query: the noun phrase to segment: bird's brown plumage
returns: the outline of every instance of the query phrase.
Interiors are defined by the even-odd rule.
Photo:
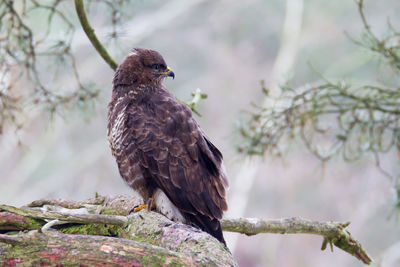
[[[191,110],[185,105],[175,99],[162,84],[162,80],[167,76],[174,75],[169,69],[161,55],[157,51],[135,48],[123,61],[118,68],[114,76],[112,98],[109,104],[108,119],[108,136],[112,152],[116,159],[120,173],[123,179],[147,201],[157,190],[161,190],[179,211],[183,217],[185,223],[193,225],[209,233],[224,243],[220,222],[224,211],[227,210],[226,191],[228,184],[222,165],[222,154],[208,139],[192,116]]]

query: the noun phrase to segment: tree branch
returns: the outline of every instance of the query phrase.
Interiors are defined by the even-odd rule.
[[[107,51],[104,47],[100,42],[95,34],[94,30],[91,26],[86,16],[85,10],[84,9],[83,0],[75,0],[75,6],[78,17],[82,27],[90,41],[100,55],[106,62],[114,71],[117,69],[118,65],[113,58],[109,55]]]
[[[28,232],[21,232],[3,231],[8,226],[0,223],[0,233],[6,232],[0,235],[0,266],[7,265],[8,261],[21,260],[24,265],[37,265],[36,259],[42,254],[46,255],[45,259],[53,259],[53,264],[83,264],[87,263],[84,255],[89,254],[90,261],[94,263],[102,263],[107,257],[104,253],[115,256],[104,263],[115,263],[123,262],[127,263],[137,262],[133,266],[165,265],[180,266],[238,266],[228,249],[217,240],[208,234],[190,226],[172,222],[160,214],[145,210],[126,217],[127,223],[123,224],[114,219],[122,216],[116,215],[100,215],[104,218],[108,217],[110,222],[116,225],[105,224],[99,221],[94,223],[96,215],[78,214],[84,212],[84,208],[80,208],[79,212],[73,211],[66,214],[62,225],[58,224],[53,226],[58,232],[51,229],[44,231],[44,227]],[[20,214],[29,214],[34,217],[46,218],[46,221],[61,217],[61,212],[49,211],[39,215],[42,209],[51,209],[56,208],[48,206],[18,209],[10,206],[2,206],[1,209],[12,210]],[[128,212],[126,203],[120,201],[122,213]],[[104,212],[110,212],[111,206],[105,206]],[[2,217],[5,212],[0,212],[0,222]],[[43,221],[42,225],[52,224]],[[104,244],[99,248],[97,244]],[[87,218],[88,225],[84,223]],[[6,244],[13,244],[7,247]],[[127,203],[132,203],[128,199]],[[77,221],[81,224],[73,223]],[[138,256],[136,252],[140,252]]]
[[[323,236],[323,243],[321,249],[325,250],[328,242],[331,246],[333,252],[332,244],[352,255],[366,264],[370,264],[372,260],[365,250],[362,247],[360,243],[351,236],[350,232],[344,229],[351,223],[349,222],[344,223],[334,222],[325,222],[311,221],[306,219],[293,217],[294,218],[289,218],[265,220],[253,218],[226,219],[222,220],[222,227],[224,231],[242,233],[250,236],[261,233],[295,234],[303,233]]]
[[[54,228],[64,233],[107,235],[132,239],[155,245],[177,252],[184,250],[197,259],[204,262],[204,254],[208,257],[218,252],[212,262],[226,263],[232,260],[229,252],[216,240],[206,233],[187,225],[171,222],[165,217],[157,213],[144,211],[127,216],[131,208],[141,201],[137,198],[120,196],[113,198],[107,198],[101,197],[83,202],[74,202],[55,200],[42,200],[33,202],[26,207],[18,208],[0,204],[0,233],[9,230],[34,230],[39,228],[44,229],[49,227],[43,227],[47,221],[59,220],[63,225],[55,224]],[[311,221],[301,218],[293,218],[273,220],[265,220],[253,218],[242,218],[238,219],[222,219],[222,226],[224,231],[236,232],[248,235],[253,235],[261,233],[269,233],[294,234],[303,233],[320,235],[324,238],[322,247],[323,251],[328,243],[342,249],[367,264],[372,261],[359,242],[353,238],[349,232],[345,229],[349,223]],[[7,243],[20,241],[11,239],[4,235],[0,235],[0,242]],[[21,217],[28,221],[21,224]]]
[[[80,223],[84,224],[97,223],[117,225],[121,226],[125,225],[128,221],[125,216],[112,215],[90,214],[80,214],[76,212],[66,211],[55,212],[55,211],[48,212],[40,210],[28,209],[20,209],[15,207],[4,205],[0,205],[0,210],[7,211],[15,214],[37,219],[42,219],[53,220],[57,219],[63,221],[74,223]],[[85,209],[83,212],[87,212]]]

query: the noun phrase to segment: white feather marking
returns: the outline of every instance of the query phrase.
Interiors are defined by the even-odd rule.
[[[137,51],[135,50],[131,50],[129,54],[127,55],[130,56],[137,55]]]
[[[166,195],[164,192],[159,189],[158,188],[154,194],[154,203],[156,210],[171,220],[177,222],[185,223],[186,220],[184,218],[179,210],[170,200]]]
[[[109,135],[109,138],[110,142],[114,148],[116,150],[120,150],[120,148],[122,140],[123,132],[122,128],[124,124],[126,118],[126,114],[125,112],[126,106],[125,108],[121,110],[114,122],[113,126]]]

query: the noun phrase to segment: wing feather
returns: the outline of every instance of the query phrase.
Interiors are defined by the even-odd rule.
[[[222,218],[223,211],[227,209],[225,186],[227,185],[225,175],[222,169],[222,154],[208,139],[192,117],[191,111],[183,104],[177,101],[166,91],[161,90],[140,106],[130,106],[128,110],[128,124],[134,132],[131,136],[136,140],[129,140],[136,143],[141,166],[148,171],[152,180],[169,198],[173,204],[186,214],[186,218],[199,227],[212,232],[221,231],[218,219]]]

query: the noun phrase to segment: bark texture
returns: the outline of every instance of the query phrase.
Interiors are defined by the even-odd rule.
[[[90,266],[170,266],[238,266],[228,249],[209,234],[187,225],[173,222],[160,214],[145,210],[129,215],[129,211],[141,202],[141,198],[129,196],[119,196],[111,198],[96,196],[96,198],[81,202],[61,200],[37,200],[22,208],[0,205],[0,266],[62,265],[79,264]],[[346,229],[349,223],[311,221],[301,218],[292,218],[268,220],[254,218],[222,219],[223,230],[250,235],[265,233],[296,234],[303,233],[321,235],[323,238],[322,249],[326,248],[328,244],[336,246],[354,256],[368,265],[372,260],[360,244]]]
[[[128,239],[100,236],[96,236],[64,234],[56,231],[52,231],[41,233],[37,231],[26,233],[21,233],[16,236],[11,237],[8,244],[4,243],[0,243],[1,266],[46,266],[50,265],[67,266],[73,265],[80,266],[160,266],[164,265],[179,266],[195,266],[194,259],[188,255],[176,252],[160,247]]]

